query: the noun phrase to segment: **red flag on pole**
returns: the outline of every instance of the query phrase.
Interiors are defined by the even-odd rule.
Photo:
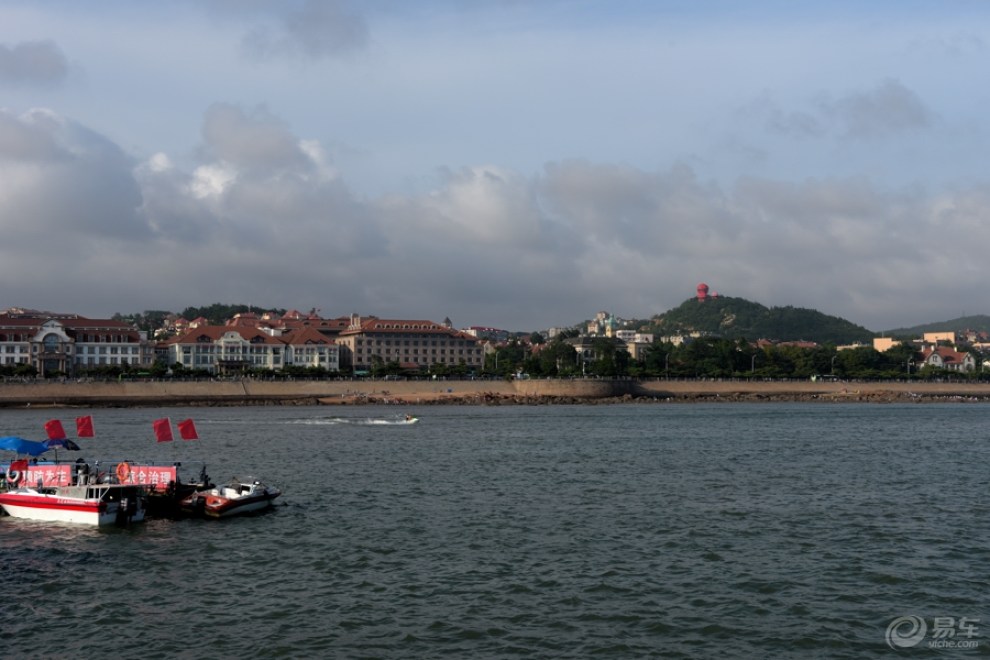
[[[77,437],[82,438],[90,438],[94,437],[94,432],[93,421],[91,416],[76,417]]]
[[[194,423],[192,419],[187,419],[177,423],[180,436],[183,440],[194,440],[198,439],[198,435],[196,431]]]
[[[170,442],[174,440],[169,418],[164,418],[153,421],[153,426],[157,441],[160,442]]]
[[[45,428],[49,439],[53,440],[58,439],[67,439],[61,420],[53,419],[45,422]]]

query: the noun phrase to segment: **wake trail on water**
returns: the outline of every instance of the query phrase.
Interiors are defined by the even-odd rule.
[[[330,425],[380,426],[404,426],[413,424],[418,420],[411,420],[388,418],[361,418],[339,417],[332,417],[328,418],[295,420],[288,422],[290,424],[313,425],[317,426]]]

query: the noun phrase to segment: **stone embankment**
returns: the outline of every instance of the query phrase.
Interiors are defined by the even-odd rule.
[[[575,380],[538,379],[534,380],[344,380],[279,382],[250,380],[208,381],[87,382],[71,381],[0,382],[0,407],[47,406],[51,407],[200,406],[251,405],[342,405],[387,404],[459,405],[574,404],[629,402],[749,402],[774,401],[859,402],[925,402],[958,401],[990,402],[990,384],[971,383],[889,382],[733,381],[729,380],[649,381],[580,379]]]

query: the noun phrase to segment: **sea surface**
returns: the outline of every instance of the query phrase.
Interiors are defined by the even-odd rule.
[[[985,657],[990,655],[990,404],[771,404],[767,403],[464,407],[284,407],[1,410],[0,434],[42,439],[45,420],[59,418],[71,430],[77,415],[92,414],[97,438],[79,440],[82,452],[58,452],[62,459],[179,461],[190,478],[204,461],[214,482],[251,473],[285,492],[270,513],[228,520],[154,520],[125,529],[98,529],[0,518],[0,651],[11,658],[587,658],[760,658]],[[200,440],[155,443],[152,419],[194,419]],[[407,411],[421,417],[416,425],[397,424]]]

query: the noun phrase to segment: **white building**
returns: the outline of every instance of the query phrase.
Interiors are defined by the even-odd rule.
[[[167,365],[181,364],[184,368],[204,370],[214,374],[239,373],[249,369],[281,371],[287,366],[320,367],[330,372],[339,371],[339,352],[337,344],[314,328],[306,327],[284,332],[247,326],[202,326],[165,342],[161,346]]]
[[[54,314],[30,311],[0,313],[0,366],[32,365],[40,376],[56,374],[77,375],[93,368],[116,366],[149,367],[154,363],[154,346],[147,338],[147,334],[124,322],[107,319],[89,319],[73,314]]]

